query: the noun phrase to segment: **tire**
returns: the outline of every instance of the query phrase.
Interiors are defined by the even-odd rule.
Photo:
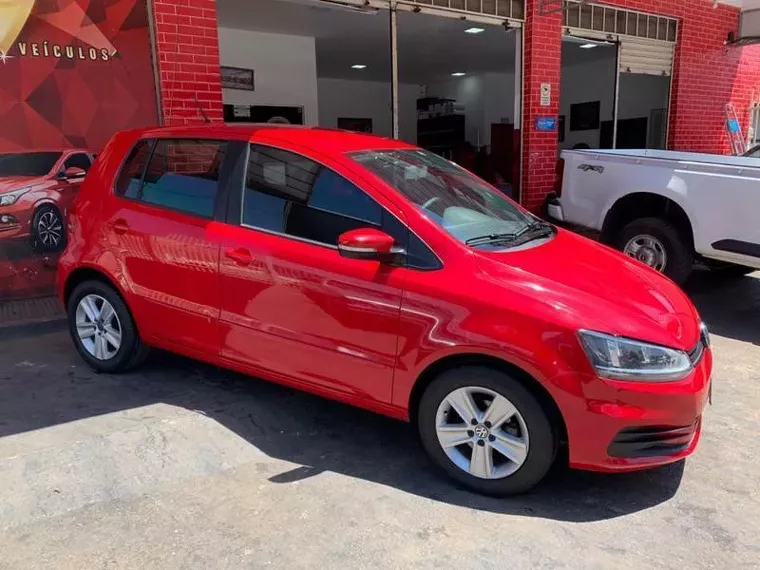
[[[446,371],[432,381],[421,397],[416,416],[422,444],[432,461],[450,477],[465,487],[480,494],[499,497],[522,493],[532,488],[545,477],[556,457],[559,439],[547,412],[529,390],[509,375],[490,368],[479,366],[467,366]],[[519,430],[519,434],[526,444],[522,453],[523,463],[509,461],[487,442],[499,442],[494,435],[498,431],[504,438],[504,432],[495,425],[488,426],[482,415],[488,400],[482,400],[482,394],[477,390],[490,392],[506,399],[518,413],[503,424],[509,430]],[[437,427],[441,418],[453,422],[452,429],[461,430],[466,424],[460,415],[447,411],[452,394],[460,394],[462,389],[473,391],[472,401],[479,405],[480,421],[484,422],[461,435],[471,439],[465,443],[445,450],[439,438]],[[472,464],[477,445],[491,456],[492,478],[485,478],[474,475]],[[487,426],[488,436],[476,435],[475,431]],[[469,471],[460,466],[463,460],[470,463]]]
[[[625,253],[627,245],[635,238],[645,236],[653,238],[663,246],[666,257],[665,265],[661,272],[679,285],[683,285],[692,273],[695,255],[693,249],[693,245],[689,243],[676,227],[664,219],[656,218],[642,218],[633,221],[624,226],[614,237],[613,244],[615,248]]]
[[[77,286],[70,297],[67,308],[70,335],[75,346],[82,357],[92,368],[100,372],[113,373],[125,372],[141,364],[147,356],[149,348],[142,343],[130,311],[121,297],[112,287],[99,281],[86,281]],[[95,309],[102,311],[105,305],[98,306],[98,299],[103,300],[112,307],[116,320],[110,319],[99,332],[98,325],[88,326],[88,322],[92,321],[83,303],[85,299],[95,303]],[[81,325],[82,330],[94,328],[93,344],[98,333],[107,340],[114,338],[113,331],[120,333],[120,341],[117,349],[114,344],[107,344],[106,352],[92,354],[93,345],[88,346],[91,339],[84,340],[80,335],[78,321]],[[112,337],[108,336],[110,330]]]
[[[42,253],[56,253],[61,251],[65,248],[67,236],[66,229],[63,217],[58,209],[54,205],[46,204],[39,207],[35,212],[32,218],[31,227],[31,244],[33,250]]]

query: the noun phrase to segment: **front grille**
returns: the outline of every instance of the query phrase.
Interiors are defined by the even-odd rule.
[[[620,431],[614,439],[608,448],[608,453],[611,457],[628,458],[667,456],[677,454],[686,450],[692,442],[698,425],[698,421],[689,426],[665,426],[661,427],[653,426],[627,428]]]

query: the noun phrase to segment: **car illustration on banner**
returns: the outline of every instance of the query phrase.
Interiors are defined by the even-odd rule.
[[[66,219],[68,211],[93,160],[93,156],[89,151],[80,149],[50,150],[0,154],[0,240],[12,239],[29,240],[31,247],[37,252],[58,252],[64,248],[66,239]]]

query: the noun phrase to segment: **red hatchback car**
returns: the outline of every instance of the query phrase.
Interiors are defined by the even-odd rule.
[[[0,154],[0,239],[27,239],[36,251],[52,252],[61,251],[65,245],[65,222],[68,211],[93,160],[93,156],[88,151],[79,149],[47,150]]]
[[[94,164],[73,207],[68,246],[60,261],[59,294],[67,308],[72,339],[84,359],[97,370],[117,373],[140,363],[151,345],[413,422],[431,459],[457,481],[479,492],[497,496],[524,491],[542,480],[564,444],[572,467],[609,472],[643,469],[676,461],[693,453],[700,436],[703,409],[708,398],[712,361],[709,338],[692,303],[674,283],[633,259],[535,218],[472,174],[431,153],[395,140],[319,128],[206,126],[131,131],[117,134]]]

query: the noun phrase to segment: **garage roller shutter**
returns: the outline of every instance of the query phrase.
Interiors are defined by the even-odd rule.
[[[666,76],[672,76],[673,64],[674,43],[649,39],[643,39],[621,36],[620,69],[621,73],[627,73]]]

